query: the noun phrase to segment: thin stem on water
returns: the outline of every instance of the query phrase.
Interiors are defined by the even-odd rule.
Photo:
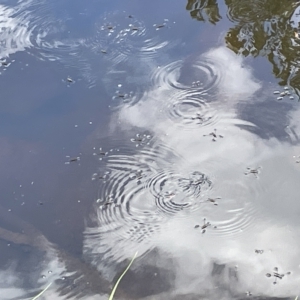
[[[119,284],[124,275],[125,275],[131,266],[138,253],[137,251],[127,267],[124,271],[120,276],[116,283],[115,284],[108,300],[113,300],[114,295]]]
[[[35,300],[39,298],[37,297],[39,297],[51,286],[52,282],[50,283],[46,286],[44,290],[42,290],[39,294],[35,296],[32,300]]]

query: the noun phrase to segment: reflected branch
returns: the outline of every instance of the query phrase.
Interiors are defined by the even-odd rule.
[[[299,97],[300,91],[300,7],[300,2],[293,0],[279,1],[281,0],[255,0],[251,1],[245,0],[224,0],[227,7],[227,17],[234,25],[229,29],[225,38],[226,45],[238,55],[249,56],[262,56],[267,58],[273,67],[273,75],[280,80],[279,85],[290,85]],[[217,0],[188,0],[186,9],[190,11],[191,17],[201,21],[208,19],[211,23],[216,24],[220,19]]]
[[[191,17],[199,21],[204,21],[208,20],[210,23],[215,24],[221,19],[221,17],[219,13],[219,9],[218,5],[217,0],[188,0],[187,4],[186,9],[190,11],[190,13]]]

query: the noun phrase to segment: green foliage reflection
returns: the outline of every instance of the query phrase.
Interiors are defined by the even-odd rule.
[[[191,17],[196,19],[199,21],[204,21],[207,19],[210,23],[215,24],[221,19],[221,17],[219,13],[219,10],[217,0],[188,0],[187,4],[186,9],[190,11],[190,13]]]
[[[266,56],[273,66],[273,73],[280,81],[280,85],[291,85],[299,97],[300,91],[300,29],[299,25],[300,19],[300,2],[292,0],[225,0],[227,8],[227,18],[235,25],[229,29],[225,38],[227,46],[237,54],[245,56]],[[219,21],[221,17],[211,17],[213,14],[219,16],[218,5],[217,1],[192,0],[188,0],[187,9],[196,15],[196,10],[199,9],[198,15],[202,16],[205,10],[210,22],[215,23]],[[211,8],[211,1],[218,12],[213,12],[207,13],[207,8]],[[205,19],[200,17],[195,19],[201,20]],[[209,19],[213,18],[214,22]]]

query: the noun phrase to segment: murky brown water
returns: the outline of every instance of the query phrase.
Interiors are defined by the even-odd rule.
[[[0,299],[32,299],[50,283],[49,289],[38,299],[108,299],[113,286],[137,251],[137,258],[119,285],[115,299],[122,299],[295,299],[300,293],[300,231],[298,183],[300,179],[299,114],[299,72],[298,63],[300,2],[290,0],[228,1],[204,0],[183,2],[93,1],[89,3],[27,0],[17,2],[1,1],[0,6],[0,88],[1,92],[0,113],[0,185],[2,193],[0,208]]]

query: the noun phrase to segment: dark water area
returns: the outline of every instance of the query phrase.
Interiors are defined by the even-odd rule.
[[[300,1],[263,0],[247,1],[236,0],[134,1],[38,1],[34,0],[6,1],[0,3],[0,148],[0,300],[31,299],[47,288],[38,299],[108,299],[114,285],[137,252],[137,257],[119,285],[114,299],[187,299],[296,299],[300,293],[300,194],[299,100],[300,86],[299,60],[300,42]]]

